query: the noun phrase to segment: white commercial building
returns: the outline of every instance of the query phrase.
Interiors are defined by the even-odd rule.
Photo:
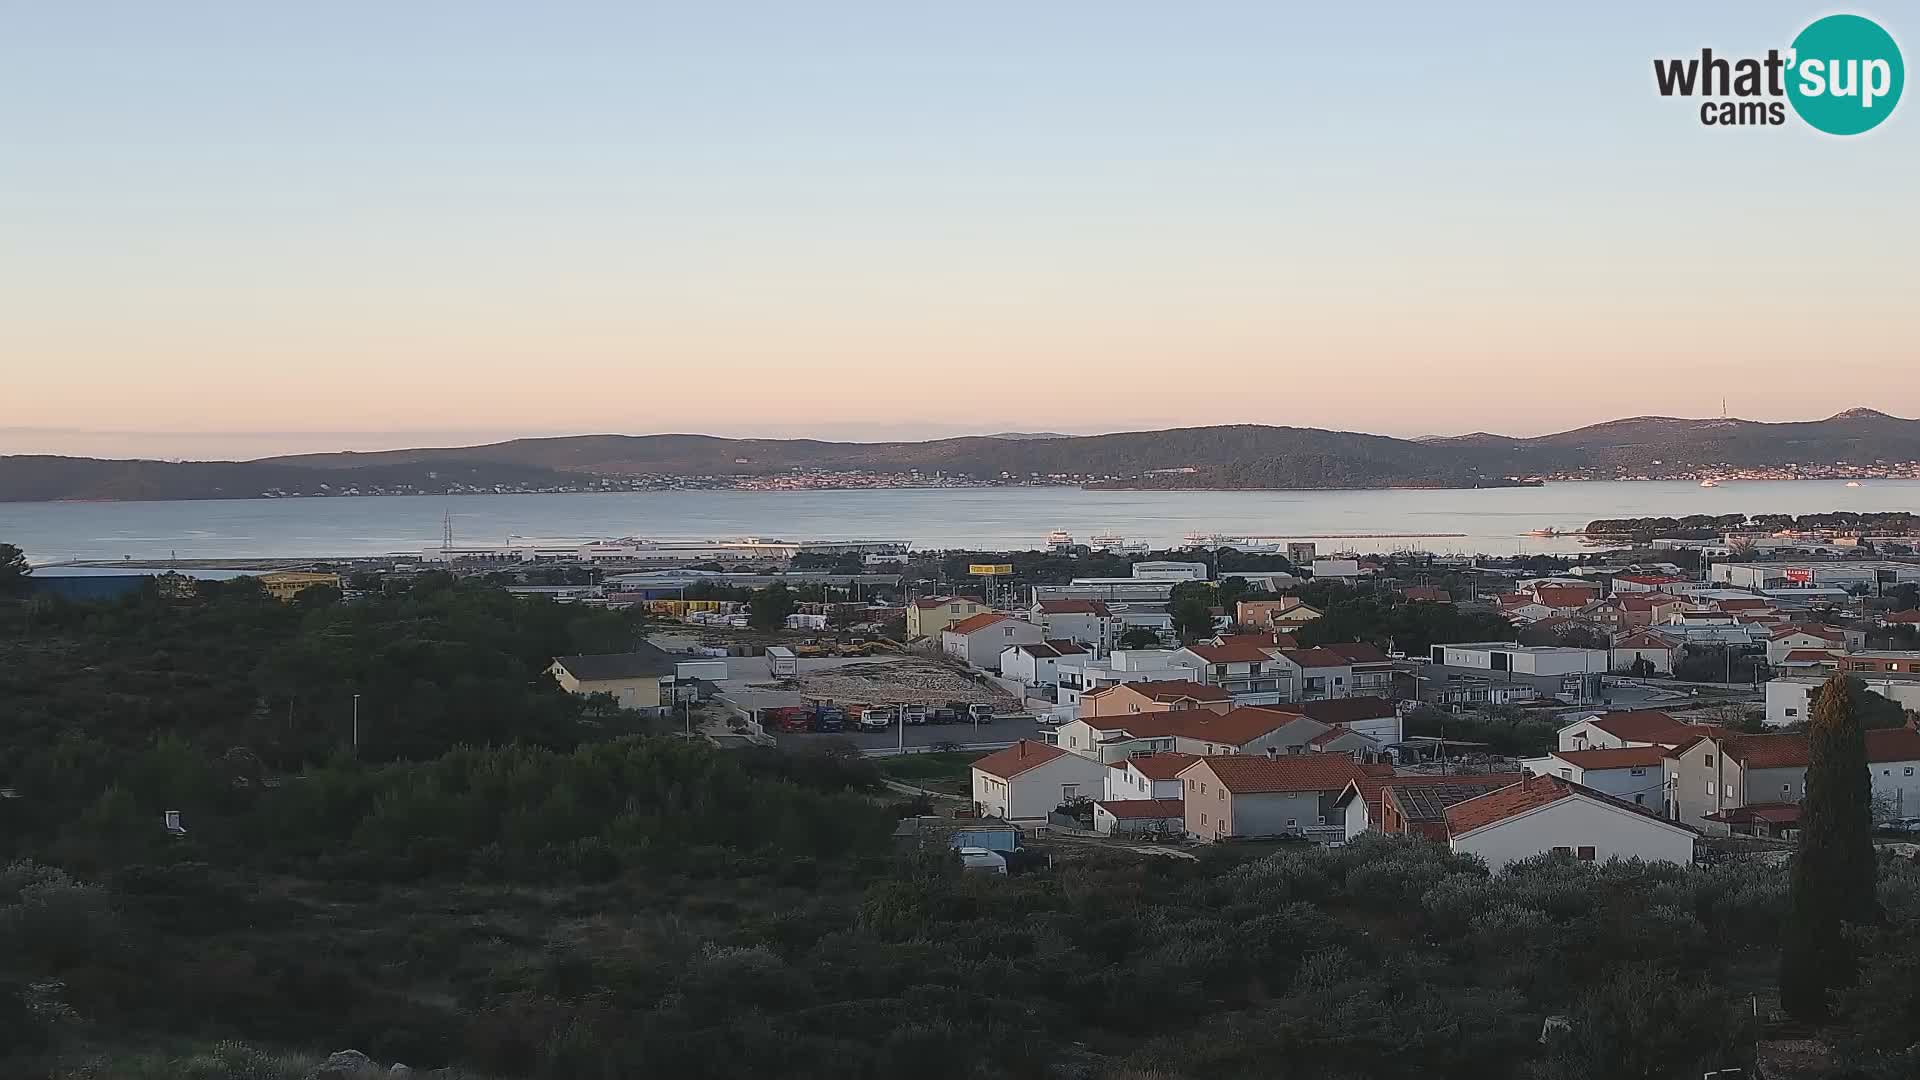
[[[1770,680],[1765,687],[1765,722],[1771,726],[1784,726],[1807,722],[1810,717],[1812,696],[1826,681],[1827,676],[1789,675]],[[1877,676],[1867,673],[1850,673],[1861,680],[1868,689],[1899,704],[1903,709],[1920,711],[1920,680],[1909,677]]]
[[[1172,582],[1207,581],[1209,576],[1207,563],[1201,562],[1149,560],[1135,563],[1132,567],[1132,575],[1134,579]]]
[[[1541,676],[1604,673],[1609,670],[1609,650],[1562,647],[1522,646],[1515,643],[1483,642],[1432,646],[1432,662],[1452,667]]]
[[[1361,574],[1359,561],[1355,559],[1315,558],[1310,565],[1313,578],[1317,580],[1338,579],[1357,579]]]

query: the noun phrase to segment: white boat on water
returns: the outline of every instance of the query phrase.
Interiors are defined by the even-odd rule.
[[[1705,488],[1718,487],[1718,481],[1711,478],[1701,480],[1699,486]]]
[[[1851,488],[1858,488],[1864,486],[1858,481],[1848,481],[1844,486]]]
[[[1188,546],[1211,546],[1222,538],[1216,534],[1197,532],[1189,532],[1182,538]]]
[[[1072,535],[1068,531],[1056,529],[1050,532],[1045,540],[1049,548],[1071,547],[1074,543]]]

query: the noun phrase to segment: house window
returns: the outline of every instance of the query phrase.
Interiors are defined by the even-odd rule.
[[[1710,795],[1716,794],[1714,781],[1710,780],[1706,782],[1706,793]]]
[[[1585,861],[1593,861],[1595,858],[1595,848],[1592,846],[1581,846],[1578,850],[1578,859]]]
[[[1634,767],[1630,769],[1630,776],[1635,777],[1643,777],[1646,771],[1644,767]]]
[[[1561,777],[1567,779],[1571,779],[1571,768],[1561,768],[1559,771]]]
[[[1713,754],[1706,754],[1704,757],[1703,767],[1712,768],[1714,764]]]
[[[1224,789],[1223,789],[1217,793],[1217,801],[1224,802]]]
[[[1297,828],[1297,819],[1289,818],[1287,820],[1286,827],[1291,830]]]
[[[1644,805],[1644,801],[1645,797],[1643,793],[1638,793],[1634,795],[1634,801],[1636,805]]]
[[[1078,789],[1076,784],[1064,784],[1061,788],[1062,801],[1065,802],[1071,801],[1077,797]]]
[[[1789,707],[1785,711],[1785,715],[1790,717],[1798,714],[1798,709]]]
[[[1208,822],[1208,815],[1204,812],[1202,812],[1201,817],[1201,823],[1204,827]]]
[[[1571,854],[1571,848],[1567,846],[1557,846],[1553,848],[1553,853],[1557,855],[1567,855]]]

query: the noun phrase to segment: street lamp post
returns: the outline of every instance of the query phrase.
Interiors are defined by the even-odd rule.
[[[356,692],[353,696],[352,729],[352,745],[357,757],[359,728],[358,719],[360,694]]]

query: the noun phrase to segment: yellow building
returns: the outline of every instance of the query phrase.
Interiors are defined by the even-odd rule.
[[[989,610],[982,601],[969,597],[930,597],[911,601],[906,610],[907,637],[913,639],[938,636],[950,625]]]
[[[623,708],[654,713],[671,706],[676,664],[672,657],[655,647],[644,644],[641,650],[629,653],[556,657],[549,671],[564,690],[577,695],[608,694]]]
[[[332,573],[297,571],[281,571],[260,575],[258,580],[269,595],[280,601],[289,601],[307,589],[319,586],[328,586],[337,590],[342,586],[339,575]]]

